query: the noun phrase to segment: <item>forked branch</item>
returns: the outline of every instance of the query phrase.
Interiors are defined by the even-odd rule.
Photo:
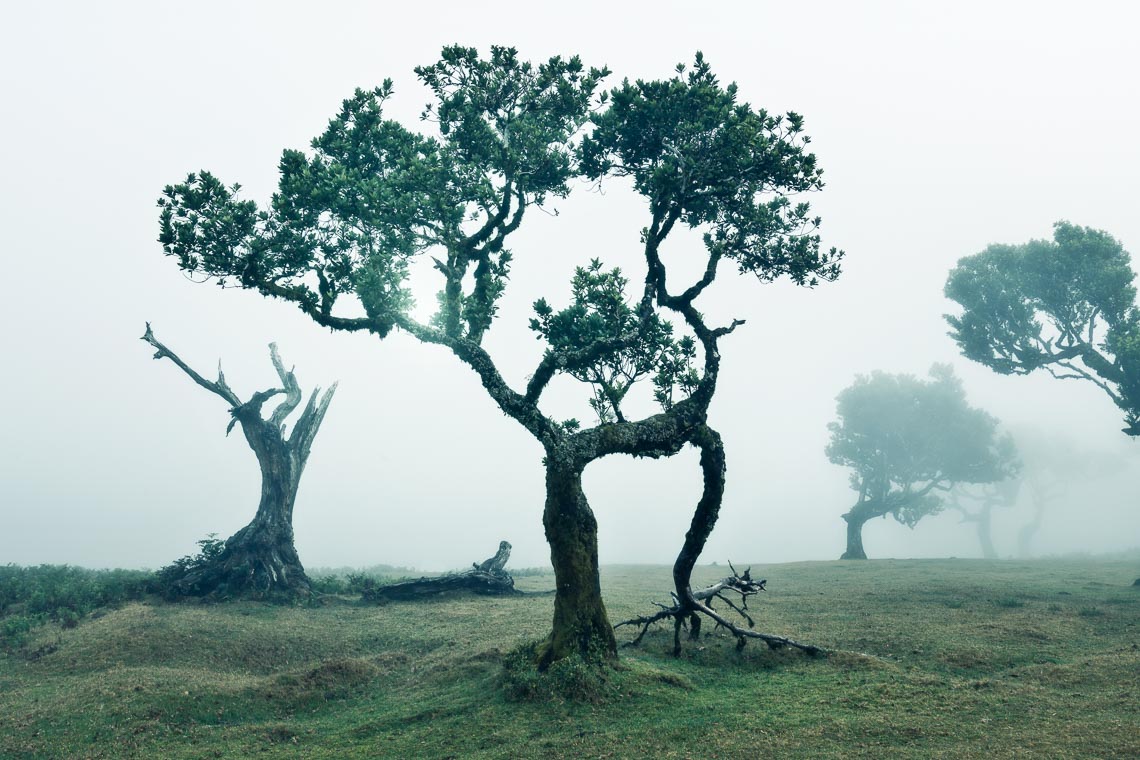
[[[748,638],[762,640],[772,649],[791,646],[813,656],[826,653],[824,649],[814,645],[802,643],[786,637],[754,630],[754,621],[748,610],[748,598],[765,590],[766,580],[752,580],[749,567],[742,575],[729,562],[732,574],[709,586],[692,591],[689,599],[681,599],[673,592],[671,605],[657,605],[662,609],[651,615],[637,617],[615,624],[615,629],[624,626],[641,626],[638,635],[625,645],[632,646],[639,644],[650,627],[656,623],[669,619],[674,621],[674,657],[681,653],[680,630],[688,626],[690,639],[699,639],[702,614],[716,622],[716,629],[724,628],[737,639],[737,648],[742,649]],[[722,601],[747,622],[747,627],[734,623],[713,608],[713,599]],[[728,594],[735,594],[739,597],[734,600]]]

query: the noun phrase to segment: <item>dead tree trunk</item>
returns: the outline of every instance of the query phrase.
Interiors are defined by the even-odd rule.
[[[295,548],[292,521],[298,485],[315,437],[336,389],[335,382],[322,396],[316,387],[287,437],[285,421],[301,402],[302,392],[293,371],[285,369],[274,344],[270,344],[271,359],[283,386],[255,393],[245,403],[229,388],[219,366],[218,379],[212,382],[205,379],[155,338],[149,324],[142,339],[156,348],[155,359],[169,358],[199,385],[220,396],[230,404],[232,417],[227,434],[238,424],[259,462],[262,477],[260,501],[256,515],[251,522],[225,541],[221,552],[205,561],[177,563],[164,570],[166,585],[175,595],[228,597],[239,596],[292,598],[310,593],[310,584]],[[266,420],[260,410],[268,399],[279,394],[286,396]]]
[[[473,563],[472,569],[459,573],[451,573],[436,577],[426,577],[363,589],[362,601],[375,602],[418,600],[456,592],[471,592],[483,595],[505,595],[518,593],[514,587],[514,578],[503,568],[510,557],[511,543],[502,541],[496,554],[482,563]]]

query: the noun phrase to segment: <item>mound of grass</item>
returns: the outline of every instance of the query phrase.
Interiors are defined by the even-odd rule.
[[[875,758],[976,757],[981,746],[992,757],[1139,757],[1140,607],[1132,587],[1135,563],[1080,560],[1017,563],[956,560],[793,564],[762,567],[769,589],[751,605],[759,628],[825,646],[830,655],[819,659],[751,644],[738,653],[733,637],[713,632],[673,659],[671,626],[649,631],[639,648],[622,648],[620,669],[600,670],[587,662],[566,662],[539,675],[533,668],[533,643],[549,629],[553,599],[546,595],[452,598],[426,604],[394,603],[379,607],[343,603],[303,608],[244,602],[208,606],[129,603],[71,629],[30,629],[27,650],[54,645],[37,658],[0,654],[0,758],[164,758],[241,757],[372,758],[748,757]],[[642,613],[671,586],[668,567],[604,567],[603,589],[614,620]],[[520,578],[522,590],[549,589],[550,576]],[[720,578],[724,570],[703,567],[693,582]],[[1022,606],[998,606],[1005,599],[1023,600]]]
[[[65,628],[74,628],[88,614],[99,609],[117,606],[129,601],[141,599],[149,593],[153,576],[150,572],[127,570],[91,570],[65,565],[42,565],[35,567],[7,566],[0,567],[0,649],[12,649],[24,646],[35,629],[47,623],[56,623]]]

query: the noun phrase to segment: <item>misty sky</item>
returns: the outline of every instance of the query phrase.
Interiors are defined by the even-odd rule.
[[[1059,218],[1108,231],[1140,256],[1140,105],[1136,89],[1140,11],[1125,3],[716,3],[414,3],[261,3],[10,3],[0,27],[0,133],[5,157],[0,179],[0,248],[6,287],[1,303],[0,563],[156,567],[189,552],[208,532],[226,537],[253,517],[259,490],[258,464],[240,434],[226,438],[227,408],[138,340],[148,319],[160,340],[209,377],[221,358],[230,384],[242,398],[275,382],[266,344],[275,340],[305,389],[341,381],[301,483],[295,519],[297,547],[307,567],[386,563],[444,570],[489,556],[502,538],[514,543],[513,567],[544,565],[542,448],[487,397],[474,374],[446,351],[407,337],[330,334],[288,304],[187,279],[157,244],[157,198],[163,186],[205,167],[261,202],[274,190],[282,148],[305,148],[355,88],[395,80],[387,114],[413,127],[428,95],[411,70],[435,60],[443,44],[514,45],[531,61],[562,53],[613,69],[612,78],[664,78],[697,50],[756,107],[802,113],[828,186],[808,199],[824,219],[823,240],[848,252],[840,281],[809,289],[739,277],[727,266],[703,305],[710,318],[748,322],[722,343],[724,363],[710,422],[724,434],[729,466],[724,508],[702,561],[786,561],[837,558],[844,546],[843,514],[854,501],[845,472],[823,456],[836,395],[857,374],[876,370],[925,374],[932,362],[953,362],[972,401],[1036,440],[1067,438],[1075,448],[1119,456],[1126,466],[1071,495],[1047,515],[1036,545],[1040,552],[1121,550],[1140,544],[1140,444],[1126,439],[1116,407],[1093,385],[1041,377],[1002,377],[960,358],[947,332],[942,284],[955,261],[992,243],[1047,238]],[[583,185],[550,216],[532,211],[511,243],[516,262],[498,320],[485,344],[517,388],[542,355],[526,324],[538,296],[564,306],[573,269],[595,255],[640,280],[638,231],[648,221],[643,203],[618,182],[598,193]],[[584,484],[599,520],[601,562],[672,562],[699,494],[699,470],[692,450],[663,462],[614,457],[589,466]],[[949,513],[908,530],[890,520],[867,523],[863,540],[870,556],[980,556],[972,528]],[[565,378],[552,387],[547,413],[592,422],[585,388]],[[1016,530],[1032,512],[1026,504],[996,517],[995,542],[1002,555],[1014,554]],[[700,241],[678,237],[668,253],[680,262]],[[425,308],[434,302],[435,283],[425,279],[415,295]]]

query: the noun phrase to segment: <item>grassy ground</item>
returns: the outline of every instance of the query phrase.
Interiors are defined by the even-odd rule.
[[[680,660],[670,657],[671,631],[664,627],[622,654],[624,668],[609,679],[594,702],[512,697],[504,684],[504,653],[546,633],[553,597],[470,598],[366,608],[343,600],[315,608],[278,608],[249,602],[210,606],[133,604],[87,617],[77,628],[44,627],[21,648],[0,656],[0,757],[7,758],[355,758],[888,757],[1140,757],[1140,589],[1130,586],[1140,571],[1134,562],[1084,561],[995,562],[918,560],[789,564],[754,568],[770,588],[756,604],[759,628],[832,648],[827,659],[752,644],[738,654],[731,639],[715,635],[687,648]],[[667,595],[669,572],[665,567],[609,567],[602,578],[612,620],[644,613]],[[518,584],[532,590],[552,588],[552,577],[528,576]],[[719,578],[721,569],[704,567],[698,580]]]

